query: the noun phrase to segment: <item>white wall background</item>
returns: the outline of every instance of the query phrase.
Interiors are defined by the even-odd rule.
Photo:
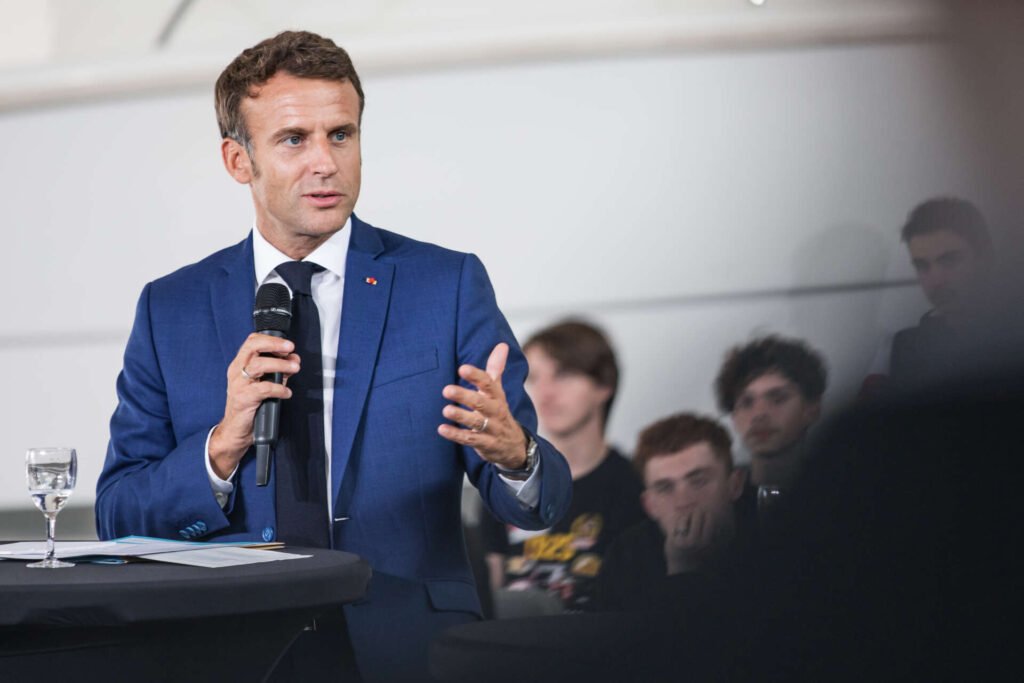
[[[584,315],[606,327],[619,350],[624,379],[610,427],[612,440],[629,449],[639,429],[652,420],[681,409],[714,410],[710,385],[725,347],[770,330],[806,338],[826,355],[833,375],[828,404],[833,407],[858,386],[886,332],[913,323],[926,305],[914,286],[899,285],[911,275],[896,233],[910,207],[931,195],[949,193],[987,200],[967,123],[961,113],[942,46],[934,42],[902,41],[841,46],[707,52],[452,68],[403,74],[371,73],[365,77],[364,189],[356,211],[366,220],[411,236],[478,253],[490,270],[500,302],[520,338],[565,314]],[[234,184],[220,166],[210,84],[208,89],[0,112],[0,180],[5,250],[0,285],[7,299],[0,337],[0,363],[8,378],[0,405],[0,508],[24,508],[23,452],[28,445],[67,444],[80,449],[80,481],[75,503],[89,504],[102,465],[116,377],[139,291],[145,282],[243,238],[252,220],[247,188]]]

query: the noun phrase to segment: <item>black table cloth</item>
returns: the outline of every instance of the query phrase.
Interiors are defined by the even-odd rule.
[[[0,681],[31,675],[69,676],[75,680],[225,681],[232,680],[262,680],[289,643],[317,616],[330,612],[337,614],[341,605],[363,596],[371,574],[368,563],[353,554],[329,550],[289,548],[285,551],[306,554],[308,558],[216,569],[148,562],[108,565],[82,563],[71,569],[28,569],[24,561],[0,560]]]

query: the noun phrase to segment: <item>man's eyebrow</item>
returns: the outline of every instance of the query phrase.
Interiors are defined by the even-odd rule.
[[[309,131],[303,128],[295,126],[280,129],[274,132],[272,136],[273,139],[280,139],[297,135],[300,136],[307,136]]]
[[[711,467],[700,467],[686,473],[683,478],[688,480],[696,478],[704,475],[710,472]]]
[[[354,134],[358,132],[358,126],[354,123],[348,123],[336,127],[330,131],[330,135],[339,132],[343,132],[347,134]]]

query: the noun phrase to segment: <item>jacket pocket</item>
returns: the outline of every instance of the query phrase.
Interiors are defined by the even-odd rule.
[[[375,372],[373,386],[378,387],[417,375],[435,370],[439,367],[438,356],[436,348],[424,349],[420,348],[393,354],[378,360],[377,367]]]

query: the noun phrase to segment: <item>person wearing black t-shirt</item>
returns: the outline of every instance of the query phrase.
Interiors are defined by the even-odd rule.
[[[641,431],[633,461],[644,482],[642,501],[648,518],[625,532],[610,546],[599,584],[599,606],[606,610],[621,611],[636,610],[673,611],[699,608],[698,603],[717,603],[724,611],[733,602],[742,583],[741,572],[753,554],[755,528],[737,512],[736,504],[744,487],[745,473],[733,467],[731,440],[726,430],[714,419],[683,413],[656,422]]]
[[[567,321],[548,328],[531,337],[523,346],[530,367],[527,388],[536,405],[541,430],[569,462],[573,483],[573,500],[567,515],[551,528],[538,532],[530,532],[501,524],[488,514],[483,516],[480,530],[489,568],[492,589],[499,595],[501,591],[540,591],[556,596],[565,611],[583,611],[593,608],[597,581],[608,545],[627,528],[644,518],[640,503],[642,484],[626,457],[605,442],[605,427],[618,383],[618,371],[614,353],[605,336],[596,327],[577,321]],[[496,600],[499,617],[501,600]]]

